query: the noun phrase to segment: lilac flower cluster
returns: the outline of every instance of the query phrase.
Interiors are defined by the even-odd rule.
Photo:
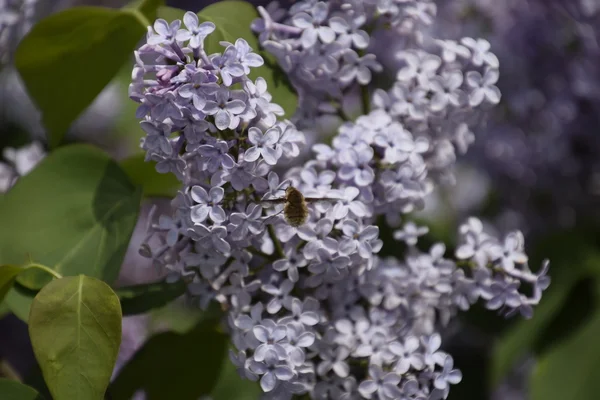
[[[12,56],[12,53],[15,49],[19,39],[28,31],[31,26],[34,16],[37,0],[0,0],[0,66],[8,62]]]
[[[383,246],[376,221],[380,215],[399,225],[399,216],[420,208],[438,176],[444,176],[468,135],[478,106],[499,101],[495,59],[481,42],[466,39],[462,44],[441,42],[442,57],[413,48],[399,54],[406,61],[392,90],[375,92],[372,111],[341,126],[331,145],[314,145],[314,158],[281,174],[274,169],[285,160],[292,162],[299,154],[305,138],[290,121],[276,119],[284,113],[271,101],[264,79],[250,80],[247,73],[264,62],[243,39],[223,44],[223,53],[206,54],[203,41],[216,27],[210,22],[200,23],[194,13],[186,13],[183,22],[158,20],[147,34],[147,43],[137,51],[130,96],[139,103],[138,116],[146,135],[141,144],[159,172],[175,174],[183,183],[170,216],[161,216],[148,233],[161,245],[144,244],[140,252],[170,271],[169,279],[186,279],[189,293],[203,307],[215,299],[227,310],[227,324],[235,350],[230,355],[242,377],[259,381],[266,398],[285,399],[304,394],[316,399],[446,399],[451,385],[459,382],[462,374],[454,368],[452,357],[441,350],[441,329],[458,311],[467,309],[481,297],[489,309],[528,316],[549,283],[546,266],[536,275],[529,270],[520,233],[511,234],[502,242],[484,233],[476,218],[461,227],[457,261],[446,258],[444,245],[437,244],[426,254],[415,247],[424,230],[407,223],[395,236],[409,245],[406,254],[386,259],[376,256]],[[313,51],[341,40],[345,46],[361,46],[367,37],[356,20],[365,10],[362,2],[343,2],[332,25],[328,2],[298,2],[291,12],[294,25],[285,25],[262,9],[263,45],[274,32],[283,32],[298,41],[303,51]],[[299,227],[289,223],[279,204],[268,208],[268,200],[281,199],[290,184],[308,197],[330,199],[310,204],[307,221]],[[381,2],[374,8],[394,27],[408,30],[406,17],[391,18],[396,14],[430,9],[431,2]],[[529,297],[519,291],[520,284],[531,284],[534,293]],[[342,88],[346,83],[339,74],[327,81]],[[297,59],[290,59],[290,75],[301,65]],[[348,82],[366,75],[359,69]],[[311,97],[317,90],[307,89],[303,96]],[[319,69],[329,60],[315,60]]]
[[[499,188],[500,201],[517,214],[519,220],[516,225],[543,232],[550,227],[569,227],[591,217],[599,219],[599,162],[600,144],[596,132],[600,125],[597,116],[600,111],[600,74],[596,66],[600,60],[600,48],[598,44],[600,21],[600,8],[597,1],[576,0],[512,0],[499,3],[479,0],[464,0],[457,2],[440,2],[440,30],[456,35],[485,33],[502,62],[501,73],[505,77],[499,84],[503,94],[504,106],[494,109],[481,140],[477,141],[471,157],[475,165],[489,173]]]
[[[456,152],[464,154],[474,139],[473,130],[482,119],[483,112],[500,101],[500,91],[495,85],[498,79],[499,60],[490,50],[490,45],[486,40],[466,37],[458,41],[438,39],[430,36],[428,27],[432,24],[436,9],[435,3],[426,0],[382,1],[365,2],[345,1],[332,3],[307,1],[297,3],[286,12],[277,9],[275,3],[267,9],[259,8],[262,18],[254,23],[254,29],[259,32],[262,46],[276,56],[300,95],[300,105],[296,120],[302,128],[313,129],[303,123],[333,112],[344,116],[343,98],[350,93],[362,90],[364,114],[373,108],[379,111],[368,119],[358,120],[357,124],[364,130],[365,125],[375,123],[382,132],[376,132],[378,146],[385,150],[387,154],[374,154],[385,163],[393,163],[409,156],[413,160],[422,160],[421,171],[427,166],[430,178],[435,175],[452,180],[450,165],[456,160]],[[370,31],[373,35],[392,29],[402,41],[403,47],[396,55],[402,66],[396,73],[396,82],[390,90],[375,89],[371,98],[366,87],[372,80],[372,72],[380,72],[382,67],[369,47]],[[361,132],[348,134],[354,137],[361,136]]]

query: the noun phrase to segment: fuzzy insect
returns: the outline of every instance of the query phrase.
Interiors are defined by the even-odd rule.
[[[299,190],[292,186],[286,188],[284,197],[276,199],[263,200],[262,203],[271,204],[279,204],[283,203],[284,207],[282,211],[285,219],[290,226],[297,227],[303,225],[307,220],[309,213],[307,203],[311,203],[321,201],[337,201],[341,199],[333,198],[321,198],[305,197]]]

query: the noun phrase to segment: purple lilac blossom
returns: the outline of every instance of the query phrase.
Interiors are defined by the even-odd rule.
[[[538,274],[529,270],[521,233],[516,232],[501,240],[484,232],[480,220],[471,217],[459,230],[459,246],[453,258],[439,242],[426,253],[416,247],[424,229],[405,224],[395,237],[406,242],[408,250],[394,259],[377,256],[382,246],[376,219],[386,216],[390,221],[423,207],[424,199],[440,180],[453,178],[451,168],[464,143],[457,136],[476,129],[483,110],[497,103],[494,75],[498,70],[497,59],[474,39],[452,46],[444,44],[425,51],[426,26],[432,24],[436,6],[428,1],[346,1],[334,3],[300,1],[285,13],[273,7],[260,9],[262,19],[253,23],[265,48],[274,52],[294,83],[305,82],[298,115],[321,112],[312,106],[327,95],[342,96],[346,87],[368,84],[363,67],[377,73],[375,56],[357,58],[320,49],[337,42],[344,51],[364,50],[368,34],[360,28],[367,22],[376,29],[394,29],[407,38],[406,48],[397,55],[409,60],[391,89],[378,91],[367,102],[374,109],[340,127],[330,145],[318,144],[313,147],[313,158],[279,174],[273,167],[294,161],[306,140],[291,121],[272,118],[278,107],[272,104],[264,81],[251,81],[246,72],[260,65],[259,58],[241,38],[234,44],[223,42],[223,53],[207,55],[202,41],[215,27],[207,24],[201,37],[191,44],[180,22],[157,21],[148,32],[149,42],[138,49],[129,96],[140,104],[138,115],[148,135],[141,141],[148,160],[170,164],[182,187],[172,204],[172,213],[151,226],[148,236],[159,243],[142,245],[142,253],[169,271],[168,280],[183,279],[189,283],[188,293],[202,308],[215,300],[227,308],[227,326],[234,348],[230,355],[242,377],[259,382],[266,399],[290,399],[295,395],[335,399],[433,399],[446,398],[451,386],[462,379],[450,355],[441,350],[441,333],[448,320],[480,299],[492,310],[529,317],[549,283],[547,262]],[[261,200],[281,197],[283,189],[291,184],[307,196],[335,198],[327,204],[311,204],[306,224],[291,227],[277,208],[263,207]],[[352,80],[340,79],[330,59],[303,66],[301,59],[309,55],[335,58],[340,68],[353,64]],[[483,77],[469,84],[463,77],[473,72]],[[428,93],[439,92],[434,107]],[[188,12],[183,21],[196,21]],[[310,70],[322,62],[327,68]],[[517,290],[526,285],[532,290]]]
[[[600,125],[597,116],[600,110],[600,75],[597,66],[600,61],[600,8],[597,1],[577,0],[512,0],[500,2],[480,0],[463,0],[450,2],[439,1],[440,9],[436,31],[448,33],[454,40],[463,35],[485,35],[488,42],[475,45],[482,49],[491,45],[500,62],[500,79],[497,84],[503,95],[502,106],[493,108],[481,136],[475,143],[469,159],[474,165],[489,174],[498,188],[499,202],[504,205],[504,212],[505,225],[529,230],[533,233],[543,232],[550,228],[569,228],[591,217],[598,221],[599,200],[600,142],[596,133]]]

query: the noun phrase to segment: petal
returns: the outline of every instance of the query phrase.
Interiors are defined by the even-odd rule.
[[[311,28],[313,27],[312,20],[311,16],[305,12],[301,12],[293,16],[292,21],[292,22],[296,27],[304,29]]]
[[[190,11],[186,12],[183,18],[183,21],[186,27],[191,30],[195,30],[198,26],[198,21],[199,23],[198,16],[194,13]]]
[[[263,343],[256,348],[253,355],[254,360],[261,362],[264,361],[266,354],[269,349],[269,346],[268,346]]]
[[[317,29],[318,35],[322,42],[326,44],[331,43],[335,40],[336,35],[333,29],[327,26],[322,26]]]
[[[265,162],[270,165],[276,165],[279,157],[281,156],[280,152],[279,152],[275,149],[268,147],[261,149],[261,153]]]
[[[346,33],[349,28],[348,22],[343,18],[338,16],[335,16],[329,19],[329,26],[337,33]]]
[[[244,63],[249,66],[252,67],[258,67],[263,66],[264,62],[263,58],[259,55],[255,53],[249,53],[244,59]]]
[[[469,71],[466,76],[466,80],[467,84],[471,87],[478,87],[480,86],[482,82],[482,78],[480,73],[476,71]]]
[[[499,89],[495,86],[488,86],[486,90],[485,91],[485,95],[488,100],[491,104],[498,104],[500,101],[501,97],[501,93]]]
[[[218,238],[213,236],[213,245],[214,243],[216,249],[225,254],[229,253],[231,251],[231,247],[228,242],[227,242],[223,239]]]
[[[268,392],[272,391],[275,387],[277,382],[277,379],[273,372],[269,371],[264,375],[263,376],[260,381],[260,385],[262,389],[264,392]]]
[[[271,336],[272,341],[277,342],[278,342],[284,339],[287,335],[287,330],[285,326],[280,325],[275,328],[272,333]]]
[[[164,37],[168,36],[170,33],[169,25],[166,20],[162,19],[157,19],[154,24],[153,26],[156,33]]]
[[[224,195],[224,189],[221,187],[214,187],[210,189],[208,196],[210,200],[211,201],[215,203],[219,202],[223,199]]]
[[[352,35],[352,39],[354,44],[356,48],[360,49],[364,49],[368,47],[370,38],[367,32],[366,32],[362,30],[358,30]]]
[[[314,343],[315,339],[315,334],[312,332],[303,332],[298,338],[296,344],[299,347],[308,347],[312,345]]]
[[[276,127],[267,130],[263,138],[263,144],[267,146],[271,146],[275,144],[276,144],[280,137],[280,129]]]
[[[345,362],[337,362],[333,364],[333,370],[338,376],[342,378],[346,378],[349,374],[350,370],[349,365]]]
[[[223,130],[227,129],[232,120],[232,117],[230,113],[222,109],[221,109],[216,113],[215,118],[215,124],[218,129]]]
[[[374,381],[370,380],[365,380],[359,385],[358,390],[360,394],[367,398],[371,398],[371,394],[375,393],[377,390],[378,386]]]
[[[478,88],[471,92],[469,100],[469,104],[471,107],[475,107],[481,104],[483,101],[485,97],[485,93],[483,89],[482,88]]]
[[[305,29],[300,38],[303,47],[306,49],[313,47],[317,41],[317,32],[312,26],[309,28]]]
[[[368,84],[371,80],[372,75],[370,69],[366,67],[361,67],[359,68],[358,69],[357,76],[357,80],[361,85],[365,85]]]
[[[305,325],[312,326],[316,325],[319,321],[318,313],[310,311],[307,311],[302,314],[300,318],[300,322]]]
[[[231,169],[235,166],[235,162],[231,155],[227,154],[223,154],[225,155],[221,156],[221,163],[223,167],[227,169]]]
[[[248,129],[248,135],[249,141],[253,144],[257,145],[263,143],[263,133],[258,128],[254,127]]]
[[[266,343],[269,339],[269,330],[265,327],[261,325],[257,325],[252,328],[252,331],[254,335],[254,336],[257,340],[263,343]]]
[[[267,311],[268,313],[273,314],[277,313],[282,307],[281,301],[277,298],[273,298],[267,305]]]
[[[309,243],[316,240],[317,236],[315,232],[312,228],[307,225],[303,225],[305,226],[299,227],[297,232],[299,237]]]
[[[287,381],[293,378],[294,374],[290,368],[286,367],[276,367],[274,371],[275,374],[278,379],[283,381]]]
[[[447,381],[452,384],[458,384],[462,379],[462,374],[460,370],[453,370],[448,374],[447,379]]]
[[[245,74],[244,68],[241,64],[237,63],[233,63],[235,64],[230,64],[226,67],[227,69],[227,73],[235,77],[239,77]]]
[[[209,216],[212,221],[216,223],[220,224],[226,221],[227,217],[225,211],[219,206],[214,206],[209,208]]]
[[[209,202],[209,198],[208,194],[205,189],[200,186],[196,186],[198,185],[192,187],[191,192],[191,197],[196,203],[205,204]]]
[[[379,233],[379,228],[376,226],[369,226],[362,230],[362,231],[359,235],[359,240],[362,241],[368,241],[373,240],[377,238]]]
[[[196,31],[199,35],[204,36],[206,36],[213,32],[216,28],[215,24],[207,21],[202,23],[197,27]]]
[[[205,205],[199,205],[191,207],[190,212],[190,217],[191,219],[195,224],[199,224],[205,221],[209,213],[209,207]]]

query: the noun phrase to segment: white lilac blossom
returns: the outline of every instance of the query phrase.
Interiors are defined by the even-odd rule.
[[[259,382],[266,399],[285,399],[304,394],[316,399],[446,399],[451,386],[461,379],[450,355],[441,350],[441,333],[448,320],[480,299],[490,309],[529,317],[549,282],[546,263],[538,274],[528,268],[522,235],[514,232],[501,241],[485,233],[476,218],[460,228],[458,253],[451,258],[439,242],[426,253],[416,248],[423,229],[408,225],[395,236],[407,243],[407,251],[391,259],[377,256],[383,245],[376,222],[382,216],[391,221],[422,206],[425,196],[453,163],[455,131],[477,114],[466,99],[472,94],[459,77],[477,69],[468,52],[460,52],[454,62],[445,62],[439,56],[414,50],[403,55],[428,65],[409,66],[391,90],[376,92],[373,111],[341,126],[330,145],[314,145],[314,158],[281,174],[273,168],[294,161],[305,141],[303,133],[287,120],[277,120],[281,109],[272,103],[264,80],[251,81],[247,73],[262,62],[242,38],[233,43],[223,42],[223,53],[207,54],[202,41],[216,28],[212,23],[199,24],[193,13],[187,13],[183,22],[158,20],[148,32],[147,43],[137,51],[130,96],[140,104],[137,114],[147,135],[141,145],[160,173],[173,173],[181,182],[181,190],[172,203],[173,212],[152,225],[149,235],[161,243],[142,246],[142,253],[170,272],[167,280],[184,279],[188,284],[188,293],[202,308],[217,300],[227,311],[227,328],[235,348],[230,355],[242,377]],[[275,21],[282,15],[263,11],[261,39],[270,37],[265,32],[282,30],[295,37],[303,51],[330,44],[344,34],[343,44],[364,47],[366,35],[360,30],[363,2],[345,2],[333,19],[328,19],[329,3],[299,2],[291,8],[290,26]],[[288,225],[279,207],[267,208],[262,200],[282,197],[290,184],[307,196],[333,199],[310,205],[307,221],[299,227]],[[386,21],[399,29],[409,29],[411,21],[430,22],[428,2],[381,2],[376,7]],[[432,111],[429,93],[434,87],[445,94]],[[478,106],[490,101],[489,86]],[[519,290],[521,285],[531,285],[530,296]],[[294,59],[288,67],[297,68],[301,61]],[[359,61],[355,78],[362,74]],[[294,58],[296,49],[284,57]]]

